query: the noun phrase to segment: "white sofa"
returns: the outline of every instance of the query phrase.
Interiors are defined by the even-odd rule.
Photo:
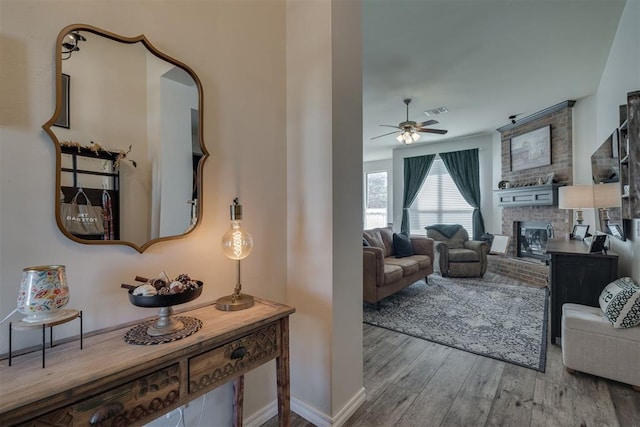
[[[578,371],[602,377],[632,385],[636,391],[640,391],[640,326],[623,329],[613,327],[599,307],[593,307],[569,303],[562,306],[561,337],[563,363],[569,372]]]

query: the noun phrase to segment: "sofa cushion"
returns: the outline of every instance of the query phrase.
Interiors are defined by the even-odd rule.
[[[453,249],[449,248],[449,262],[478,262],[479,258],[478,253],[472,250],[466,249]]]
[[[411,257],[396,258],[394,257],[388,257],[384,259],[385,265],[399,266],[403,272],[403,276],[408,276],[414,274],[418,272],[420,268],[418,260],[414,259]]]
[[[368,230],[363,230],[363,239],[367,241],[370,246],[379,248],[385,250],[385,246],[380,235],[379,229],[372,229]]]
[[[387,227],[378,229],[381,237],[382,243],[383,241],[385,252],[385,257],[394,255],[393,238],[393,232],[391,227]]]
[[[640,324],[640,288],[630,277],[624,277],[616,280],[605,287],[601,293],[599,299],[599,304],[607,319],[613,324],[614,328],[629,328]]]
[[[414,255],[413,245],[408,233],[393,233],[393,243],[394,253],[396,258],[401,258],[410,256]]]
[[[384,265],[384,284],[388,284],[396,282],[403,278],[403,271],[402,266],[389,264],[385,262]]]
[[[414,255],[410,258],[417,261],[419,266],[419,269],[424,269],[429,268],[432,264],[432,259],[430,256],[426,255]]]

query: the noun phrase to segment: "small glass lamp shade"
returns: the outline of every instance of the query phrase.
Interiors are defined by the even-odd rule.
[[[45,265],[24,268],[17,301],[17,308],[18,312],[27,316],[21,320],[28,322],[44,322],[56,317],[61,309],[69,302],[69,291],[66,276],[65,266],[61,265]]]
[[[240,260],[246,258],[251,252],[253,248],[253,239],[251,235],[242,228],[240,220],[231,220],[231,228],[223,235],[222,242],[222,247],[224,255],[233,260]]]
[[[230,212],[231,228],[223,235],[222,242],[222,247],[224,255],[233,260],[237,260],[237,282],[233,294],[219,298],[216,302],[216,308],[225,311],[233,311],[245,309],[254,305],[254,299],[251,295],[243,294],[241,291],[242,286],[240,276],[241,270],[240,261],[248,256],[251,252],[253,248],[253,237],[241,227],[242,213],[242,207],[239,203],[236,197],[230,207]]]

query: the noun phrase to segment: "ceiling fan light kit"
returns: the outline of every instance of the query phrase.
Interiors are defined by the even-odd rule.
[[[417,142],[421,136],[419,132],[440,134],[442,135],[447,133],[447,130],[425,128],[428,126],[439,123],[435,120],[429,120],[422,122],[409,121],[409,105],[411,101],[410,97],[403,100],[406,106],[406,120],[396,125],[379,125],[385,127],[391,127],[398,130],[371,138],[372,140],[400,132],[396,137],[396,141],[406,144],[411,144]],[[439,114],[448,111],[445,107],[440,107],[435,110],[441,110]]]
[[[412,132],[406,131],[396,137],[397,142],[402,142],[406,144],[411,144],[418,141],[420,139],[421,135],[416,132]]]

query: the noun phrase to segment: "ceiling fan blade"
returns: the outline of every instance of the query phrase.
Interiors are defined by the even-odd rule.
[[[397,133],[397,131],[392,131],[394,132],[391,132],[381,135],[374,137],[371,138],[371,140],[377,139],[382,137]]]
[[[402,128],[396,125],[380,125],[378,126],[385,127],[390,127],[398,129],[402,129]]]
[[[418,132],[432,133],[437,134],[445,134],[449,131],[448,130],[434,129],[424,128],[420,128],[422,129],[417,129]]]
[[[438,124],[439,122],[435,120],[427,120],[427,121],[416,123],[416,128],[420,128],[431,125]]]

